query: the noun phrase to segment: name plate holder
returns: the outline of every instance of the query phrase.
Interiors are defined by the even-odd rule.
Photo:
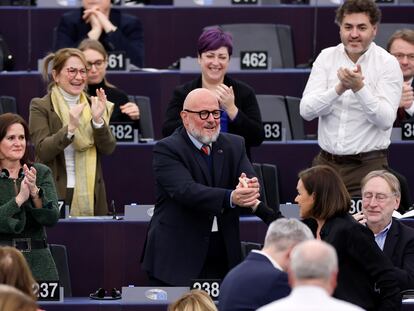
[[[149,303],[158,304],[163,303],[168,304],[175,301],[179,298],[185,293],[189,291],[189,287],[141,287],[129,286],[127,287],[122,287],[122,296],[121,301],[129,303]]]
[[[42,302],[52,303],[56,303],[63,302],[64,298],[64,287],[60,286],[59,287],[59,282],[51,281],[40,281],[34,285],[34,290],[35,294],[37,297],[37,301]]]
[[[110,122],[109,126],[115,139],[116,139],[117,143],[134,143],[132,144],[138,143],[139,139],[139,135],[138,131],[139,130],[134,128],[134,123],[132,122]]]
[[[132,204],[128,205],[124,205],[124,218],[125,220],[144,221],[150,221],[154,211],[154,205],[143,205]]]
[[[263,126],[265,135],[265,141],[275,141],[286,142],[286,128],[282,128],[282,122],[278,121],[264,121],[262,122]]]

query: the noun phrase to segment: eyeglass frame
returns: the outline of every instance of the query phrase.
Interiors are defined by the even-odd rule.
[[[400,53],[393,53],[395,54],[391,54],[399,60],[403,59],[407,57],[407,60],[412,61],[414,61],[414,54],[412,53],[408,54]]]
[[[97,60],[93,62],[87,62],[89,70],[93,67],[91,66],[95,66],[96,69],[101,69],[105,67],[106,67],[107,63],[107,60],[103,59],[99,59],[101,60]],[[96,63],[100,62],[101,64],[99,65]]]
[[[68,77],[71,79],[75,78],[79,73],[82,78],[86,78],[88,73],[88,68],[82,68],[80,69],[72,67],[67,67],[66,70]],[[74,73],[69,72],[72,70]],[[84,73],[83,71],[84,69]]]
[[[197,113],[199,116],[201,120],[207,120],[211,114],[215,120],[220,119],[224,111],[220,109],[209,111],[208,110],[194,111],[187,109],[183,109],[183,111],[191,113]],[[216,117],[215,118],[214,113],[218,113],[217,112],[220,114]],[[203,114],[204,114],[207,113],[207,116],[203,118],[202,115]]]
[[[366,201],[371,202],[374,197],[377,203],[383,203],[388,199],[394,196],[398,193],[394,192],[389,193],[391,194],[379,193],[375,193],[375,195],[371,192],[365,192],[363,193],[362,194],[362,200],[368,202]],[[368,198],[367,196],[368,194]]]

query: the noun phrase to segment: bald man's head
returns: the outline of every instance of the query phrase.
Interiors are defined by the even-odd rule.
[[[187,96],[184,102],[182,111],[181,112],[181,117],[185,128],[191,135],[203,144],[210,144],[216,140],[220,131],[220,118],[221,112],[219,108],[218,100],[214,94],[207,89],[199,88],[191,91]]]

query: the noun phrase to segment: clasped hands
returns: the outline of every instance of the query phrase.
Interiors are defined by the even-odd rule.
[[[39,189],[36,184],[36,178],[37,172],[35,168],[33,166],[29,168],[25,163],[23,166],[24,177],[21,183],[20,190],[16,197],[16,202],[18,206],[20,206],[31,197],[34,200],[39,198]]]
[[[414,94],[413,89],[410,83],[408,82],[404,82],[403,85],[402,94],[400,103],[399,107],[401,107],[405,109],[407,109],[411,108],[412,105],[414,100]]]
[[[91,109],[92,117],[93,121],[97,124],[102,124],[103,122],[102,117],[104,112],[106,108],[106,103],[107,99],[106,98],[105,91],[101,88],[96,90],[97,96],[91,96]],[[69,117],[68,132],[73,134],[80,124],[80,120],[82,112],[85,107],[86,103],[78,104],[69,109]]]
[[[258,199],[260,196],[260,185],[256,177],[251,178],[247,178],[246,174],[242,173],[239,178],[239,182],[234,191],[233,189],[231,197],[233,204],[243,207],[247,207],[252,208],[254,211],[260,202]]]
[[[99,7],[94,7],[89,9],[85,9],[82,17],[85,22],[90,24],[92,29],[88,34],[88,37],[91,39],[98,40],[102,32],[108,33],[112,31],[115,31],[117,27],[113,25],[109,19],[103,12],[99,11]]]
[[[346,90],[351,89],[354,93],[359,91],[364,85],[364,77],[362,74],[361,66],[357,65],[354,69],[343,68],[343,67],[339,68],[337,72],[337,76],[340,82],[337,84],[335,88],[338,95],[339,95],[343,94]]]
[[[216,97],[219,102],[220,106],[220,108],[226,111],[226,112],[232,121],[236,116],[238,112],[238,109],[235,104],[235,98],[233,88],[232,86],[229,87],[224,84],[219,84],[214,91]]]

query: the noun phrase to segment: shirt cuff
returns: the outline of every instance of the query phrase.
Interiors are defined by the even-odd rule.
[[[233,204],[232,201],[233,191],[228,190],[226,193],[226,197],[228,197],[229,206],[230,208],[234,208],[237,206]]]
[[[94,128],[98,129],[103,127],[105,123],[104,122],[102,118],[101,117],[101,121],[100,123],[96,123],[92,118],[92,123]]]
[[[413,116],[414,114],[414,102],[413,102],[410,108],[404,110],[411,116]]]

